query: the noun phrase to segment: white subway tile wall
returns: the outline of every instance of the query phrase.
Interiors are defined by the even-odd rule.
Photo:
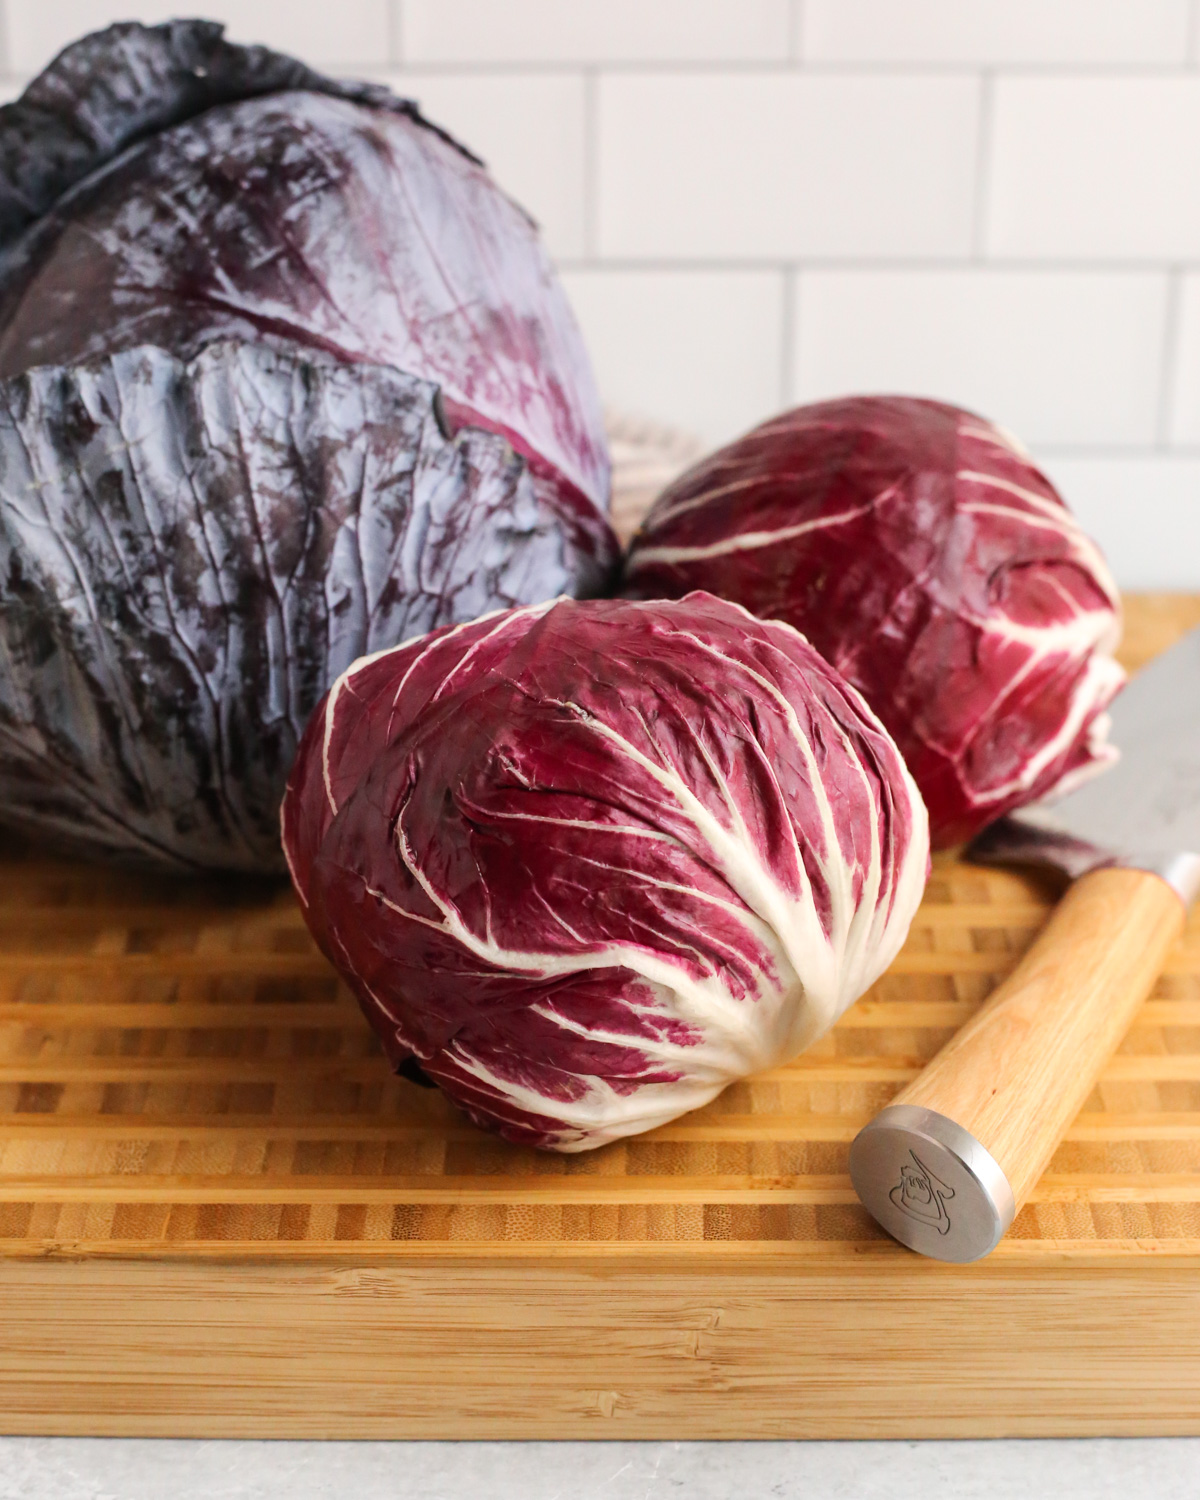
[[[1200,271],[1177,274],[1173,323],[1175,342],[1171,350],[1172,364],[1165,374],[1170,403],[1165,422],[1165,437],[1172,447],[1195,449],[1200,455]]]
[[[707,70],[666,75],[645,72],[601,75],[597,104],[597,251],[602,257],[659,258],[683,261],[960,256],[970,253],[980,84],[974,78],[744,71]]]
[[[585,65],[638,62],[667,63],[706,61],[720,65],[732,62],[785,61],[791,56],[791,0],[517,0],[402,0],[402,43],[406,61],[471,65],[530,62]]]
[[[488,161],[502,185],[540,221],[588,340],[606,402],[720,443],[787,403],[855,390],[906,390],[973,405],[1025,438],[1099,539],[1127,587],[1200,588],[1200,0],[236,0],[196,0],[237,39],[263,41],[336,73],[369,73],[411,96]],[[193,8],[166,0],[0,0],[0,99],[9,97],[65,43],[116,18],[159,21]]]
[[[1030,445],[1152,447],[1156,441],[1168,287],[1167,275],[1159,271],[1033,270],[980,267],[965,269],[812,270],[799,273],[793,339],[794,400],[809,401],[849,391],[913,391],[962,404],[994,417]]]
[[[800,55],[805,61],[899,63],[1114,65],[1177,64],[1186,56],[1190,21],[1190,0],[806,0]]]
[[[197,0],[194,5],[182,0],[5,0],[3,15],[8,67],[20,73],[36,71],[55,53],[78,36],[120,20],[136,20],[157,23],[179,16],[201,16],[225,23],[234,37],[268,44],[329,68],[375,67],[392,60],[392,32],[395,21],[392,0]]]
[[[1200,78],[1155,72],[1139,76],[1061,77],[997,77],[994,85],[985,244],[986,254],[1000,258],[1155,261],[1200,259]]]
[[[609,404],[631,412],[652,414],[658,421],[690,431],[714,445],[733,438],[781,406],[786,286],[777,272],[749,270],[631,270],[581,269],[564,271],[564,280],[588,344],[601,388],[609,396]]]

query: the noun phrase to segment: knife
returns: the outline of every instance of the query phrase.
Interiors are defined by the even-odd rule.
[[[930,1063],[854,1140],[850,1154],[850,1177],[862,1203],[889,1234],[913,1250],[945,1261],[968,1262],[988,1254],[1008,1229],[1159,976],[1200,890],[1200,631],[1198,627],[1134,678],[1114,702],[1112,736],[1122,755],[1114,767],[1056,801],[1025,809],[988,827],[968,849],[966,857],[983,863],[1053,866],[1072,880],[1052,916],[1016,969]]]

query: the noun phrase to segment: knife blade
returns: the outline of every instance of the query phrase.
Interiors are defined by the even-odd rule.
[[[1056,800],[1024,809],[993,824],[968,847],[967,858],[988,864],[1043,865],[1065,873],[1072,883],[1030,950],[977,1014],[855,1139],[850,1152],[850,1177],[863,1204],[892,1236],[916,1251],[945,1261],[972,1261],[989,1253],[1002,1238],[1157,979],[1200,891],[1200,632],[1198,627],[1132,679],[1112,706],[1112,739],[1121,751],[1115,766]]]

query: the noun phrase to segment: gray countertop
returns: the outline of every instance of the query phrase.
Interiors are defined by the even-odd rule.
[[[1108,1439],[1031,1441],[895,1442],[551,1443],[273,1442],[0,1438],[0,1500],[321,1500],[675,1500],[924,1500],[935,1494],[955,1500],[1142,1500],[1195,1500],[1200,1493],[1200,1439]]]

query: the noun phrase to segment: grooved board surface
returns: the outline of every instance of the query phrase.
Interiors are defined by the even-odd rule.
[[[237,1381],[242,1405],[173,1397],[172,1352],[118,1352],[140,1315],[202,1323],[249,1295],[239,1278],[271,1276],[298,1338],[313,1337],[329,1274],[389,1274],[475,1280],[456,1307],[478,1307],[455,1336],[469,1359],[490,1302],[546,1294],[539,1312],[525,1312],[501,1361],[509,1389],[537,1376],[566,1391],[547,1320],[589,1316],[587,1289],[562,1290],[561,1273],[582,1276],[611,1317],[644,1318],[655,1275],[704,1303],[722,1276],[749,1276],[738,1295],[768,1332],[817,1276],[822,1307],[844,1305],[843,1329],[873,1326],[862,1298],[933,1300],[945,1337],[969,1355],[978,1299],[1010,1272],[1029,1295],[1058,1301],[1108,1275],[1149,1296],[1200,1297],[1200,925],[1198,918],[1006,1240],[983,1267],[937,1268],[890,1243],[857,1203],[845,1170],[851,1137],[944,1042],[1015,963],[1047,915],[1055,888],[1039,879],[938,858],[923,906],[899,960],[828,1036],[792,1063],[733,1086],[707,1108],[651,1133],[578,1157],[513,1148],[471,1127],[437,1094],[392,1077],[357,1006],[314,948],[287,887],[230,880],[176,883],[51,862],[11,850],[0,861],[0,1295],[38,1321],[0,1320],[0,1426],[11,1430],[462,1435],[741,1435],[924,1432],[1200,1430],[1200,1338],[1177,1349],[1171,1416],[1088,1427],[1097,1409],[1079,1397],[1069,1417],[1036,1389],[948,1421],[908,1391],[903,1420],[881,1396],[872,1415],[835,1417],[818,1402],[763,1418],[770,1370],[695,1431],[696,1391],[671,1404],[662,1378],[649,1405],[587,1386],[574,1405],[498,1415],[441,1401],[436,1415],[395,1395],[370,1421],[337,1404],[334,1375],[286,1398],[227,1350],[207,1356],[215,1392]],[[1200,617],[1200,599],[1131,600],[1127,653],[1137,665]],[[115,1397],[101,1374],[68,1380],[86,1324],[88,1347],[107,1369],[128,1359],[138,1378]],[[420,1379],[466,1389],[451,1349],[442,1376],[413,1367]],[[596,1413],[630,1418],[603,1434],[587,1426]],[[1054,1381],[1072,1369],[1069,1339]]]

